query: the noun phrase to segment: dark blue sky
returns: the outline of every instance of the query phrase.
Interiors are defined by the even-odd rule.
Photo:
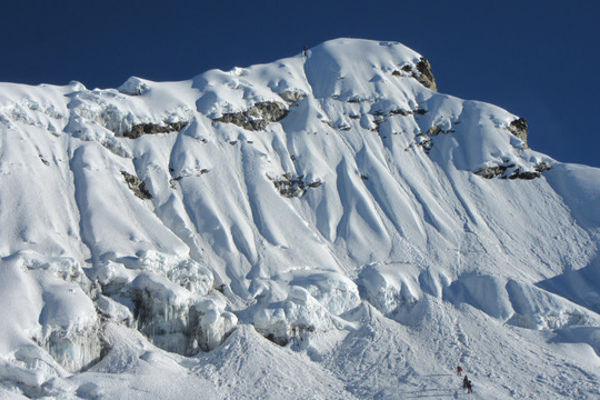
[[[576,162],[600,167],[598,128],[593,124],[599,113],[600,78],[595,68],[599,63],[599,39],[600,1],[430,1],[426,2],[366,1],[187,1],[23,1],[2,1],[0,8],[0,81],[65,84],[77,79],[89,87],[116,87],[132,74],[157,81],[187,79],[210,68],[226,69],[269,61],[296,54],[304,45],[313,46],[337,36],[399,41],[430,58],[440,91],[464,98],[491,102],[527,119],[530,126],[529,146],[562,161]]]

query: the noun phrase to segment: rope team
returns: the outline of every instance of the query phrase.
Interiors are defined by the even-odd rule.
[[[469,380],[467,375],[465,374],[463,381],[463,389],[467,389],[467,393],[472,393],[473,384],[471,380]],[[457,376],[462,376],[463,369],[459,364],[456,369]]]

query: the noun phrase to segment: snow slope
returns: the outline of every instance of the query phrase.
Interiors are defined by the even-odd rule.
[[[65,86],[0,84],[0,272],[2,325],[0,329],[0,388],[2,397],[97,398],[210,398],[221,399],[284,398],[347,399],[462,398],[461,379],[452,374],[460,362],[474,383],[474,398],[597,398],[600,360],[600,261],[600,170],[561,162],[527,148],[527,126],[519,117],[492,105],[437,93],[427,60],[398,43],[341,38],[327,42],[294,57],[230,71],[212,70],[182,82],[154,82],[132,77],[118,89],[87,89],[77,81]]]

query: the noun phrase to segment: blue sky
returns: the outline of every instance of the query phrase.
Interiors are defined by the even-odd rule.
[[[3,3],[0,7],[0,81],[65,84],[77,79],[89,87],[116,87],[132,74],[153,80],[183,80],[211,68],[225,69],[270,61],[298,53],[304,45],[313,46],[337,36],[399,41],[430,58],[440,91],[464,98],[491,102],[527,119],[530,127],[529,146],[562,161],[581,163],[600,167],[598,129],[593,122],[600,113],[597,97],[600,93],[600,78],[596,71],[600,56],[598,52],[600,1],[440,1],[418,2],[386,1],[371,2],[361,1],[229,1],[225,2],[177,1],[24,1]]]

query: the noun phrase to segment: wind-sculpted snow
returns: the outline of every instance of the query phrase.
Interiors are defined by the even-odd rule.
[[[15,397],[96,398],[217,398],[460,398],[460,379],[451,375],[459,362],[475,382],[474,398],[596,398],[600,326],[598,278],[600,173],[594,168],[560,163],[527,147],[528,126],[524,119],[492,105],[437,93],[429,63],[422,56],[398,43],[338,38],[281,61],[228,71],[212,70],[182,82],[153,82],[133,76],[117,89],[88,89],[76,81],[65,86],[0,84],[0,307],[4,322],[0,329],[0,388]]]

